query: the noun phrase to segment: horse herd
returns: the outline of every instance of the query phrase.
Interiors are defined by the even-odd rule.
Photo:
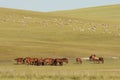
[[[43,65],[41,66],[46,65],[53,65],[57,66],[58,65],[62,66],[64,63],[67,64],[68,64],[69,60],[68,58],[36,58],[27,57],[23,58],[18,58],[14,59],[17,63],[18,64],[23,64],[34,65],[38,65],[36,66]],[[95,63],[99,64],[100,63],[104,63],[104,61],[103,57],[101,57],[97,58],[96,55],[92,55],[89,57],[89,61],[93,61]],[[77,57],[79,58],[76,58],[76,62],[80,64],[82,64],[82,62],[83,62],[81,58]]]
[[[69,64],[68,63],[68,59],[66,58],[54,58],[56,59],[52,58],[35,58],[28,57],[24,58],[17,58],[13,60],[17,61],[17,64],[23,63],[22,64],[35,65],[39,65],[37,66],[42,65],[63,65],[63,63]]]

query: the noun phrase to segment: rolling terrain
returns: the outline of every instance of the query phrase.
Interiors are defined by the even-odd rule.
[[[119,25],[120,19],[120,14],[119,16],[120,10],[119,12],[120,6],[120,4],[116,4],[118,5],[113,5],[107,6],[109,5],[106,6],[94,7],[79,9],[73,10],[61,11],[49,12],[55,15],[59,15],[66,16],[70,17],[68,16],[75,18],[79,18],[87,20],[91,20],[96,22],[99,21],[97,22],[110,23],[108,24],[112,23],[110,24],[114,23],[112,24],[116,23],[117,24],[118,23]]]
[[[120,57],[120,13],[119,8],[120,10],[120,5],[114,5],[110,6],[107,6],[91,8],[88,8],[76,10],[66,11],[50,12],[46,13],[40,12],[36,12],[20,10],[10,9],[4,8],[0,8],[0,60],[10,60],[16,57],[24,57],[28,56],[35,57],[64,57],[68,57],[73,58],[78,56],[83,57],[87,57],[92,54],[95,54],[99,56],[108,57],[116,56]]]
[[[120,10],[120,5],[110,5],[112,6],[107,6],[81,9],[66,11],[50,12],[46,13],[42,12],[37,12],[21,10],[10,9],[4,8],[0,8],[0,80],[120,80],[120,45],[120,13],[119,8]],[[42,58],[51,57],[55,58],[62,57],[66,57],[70,60],[68,64],[63,64],[63,66],[52,66],[48,65],[40,66],[33,65],[21,64],[16,65],[16,62],[13,60],[18,57],[35,57],[39,58],[44,57]],[[85,58],[90,56],[92,54],[96,54],[98,57],[101,56],[104,58],[105,62],[104,64],[94,64],[94,63],[84,59],[82,64],[79,64],[75,62],[75,58],[78,57]]]

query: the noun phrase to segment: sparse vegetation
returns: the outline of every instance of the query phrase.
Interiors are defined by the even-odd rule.
[[[99,56],[105,56],[103,57],[112,56],[120,56],[119,54],[120,52],[119,48],[120,42],[120,34],[119,36],[120,30],[120,24],[103,23],[98,21],[96,22],[88,20],[84,20],[80,18],[66,17],[61,15],[59,16],[54,16],[50,13],[40,13],[36,12],[24,11],[14,10],[1,8],[0,19],[0,40],[1,44],[0,51],[2,58],[0,58],[1,59],[8,58],[12,59],[17,56],[22,56],[20,57],[27,56],[42,56],[44,57],[49,56],[53,57],[58,56],[76,57],[77,56],[87,56],[94,53],[98,55]],[[7,56],[9,53],[10,55],[11,56]],[[92,10],[94,11],[94,7]],[[3,56],[3,55],[7,55],[6,56]],[[115,14],[110,14],[113,15]]]
[[[36,66],[21,64],[23,65],[16,65],[12,64],[15,62],[8,62],[1,64],[0,65],[0,79],[3,80],[17,80],[15,79],[20,80],[54,80],[52,79],[57,80],[81,80],[79,79],[86,80],[97,80],[95,79],[100,80],[119,80],[120,78],[119,73],[120,75],[120,70],[119,68],[120,64],[118,64],[120,61],[119,59],[115,60],[110,59],[106,59],[106,60],[105,64],[95,64],[91,62],[87,61],[83,61],[83,64],[79,64],[75,63],[75,62],[74,58],[73,60],[70,60],[69,64],[62,66]]]
[[[42,13],[37,12],[17,10],[11,9],[0,8],[0,80],[35,80],[70,80],[119,80],[120,78],[119,73],[120,75],[120,68],[119,70],[120,62],[119,60],[120,56],[120,21],[120,11],[119,9],[120,5],[112,6],[95,8],[91,8],[65,12]],[[91,55],[92,54],[96,54],[97,56],[101,56],[105,58],[105,64],[96,64],[90,63],[86,61],[81,65],[75,64],[73,59],[70,63],[70,64],[62,66],[43,66],[45,67],[39,66],[17,65],[13,65],[13,61],[12,60],[17,57],[65,57],[69,58],[82,57],[87,57]],[[112,60],[113,57],[116,60]],[[75,14],[73,16],[73,13],[77,13]]]

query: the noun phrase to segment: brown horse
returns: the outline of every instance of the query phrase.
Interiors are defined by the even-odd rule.
[[[60,58],[56,58],[54,61],[54,65],[58,66],[56,65],[58,65],[62,66],[63,64],[63,60]]]
[[[25,60],[26,63],[30,65],[37,65],[38,61],[38,58],[34,58],[26,57]]]
[[[44,59],[43,58],[39,58],[38,60],[38,64],[36,65],[44,65]]]
[[[95,56],[97,55],[93,54],[89,57],[89,61],[93,61],[93,57],[97,57]]]
[[[82,64],[82,62],[81,58],[76,58],[76,62],[80,64]]]
[[[101,63],[103,64],[104,62],[104,58],[102,57],[97,58],[96,56],[92,56],[92,58],[93,62],[98,64]]]
[[[103,65],[104,61],[104,58],[103,57],[99,57],[99,63],[100,61]]]
[[[68,63],[68,59],[66,58],[62,58],[62,61],[66,63],[67,65]]]
[[[32,58],[28,57],[27,58],[26,56],[25,61],[28,65],[32,64]]]
[[[54,65],[54,59],[52,58],[45,58],[44,60],[44,64],[49,65]]]
[[[24,62],[24,58],[17,58],[13,60],[17,61],[17,64],[23,64]]]
[[[38,65],[38,58],[32,58],[32,65]]]

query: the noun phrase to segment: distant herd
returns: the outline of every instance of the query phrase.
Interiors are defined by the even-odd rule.
[[[15,64],[21,64],[34,65],[40,66],[41,64],[41,66],[48,65],[52,65],[57,66],[58,65],[62,66],[64,63],[67,64],[69,63],[69,59],[67,58],[36,58],[26,57],[24,58],[18,58],[14,59],[17,63]],[[91,55],[88,60],[96,64],[102,63],[103,65],[104,61],[104,58],[103,57],[99,57],[99,58],[95,56],[97,55]],[[76,58],[76,63],[82,64],[83,60],[82,62],[82,59],[79,57]]]

